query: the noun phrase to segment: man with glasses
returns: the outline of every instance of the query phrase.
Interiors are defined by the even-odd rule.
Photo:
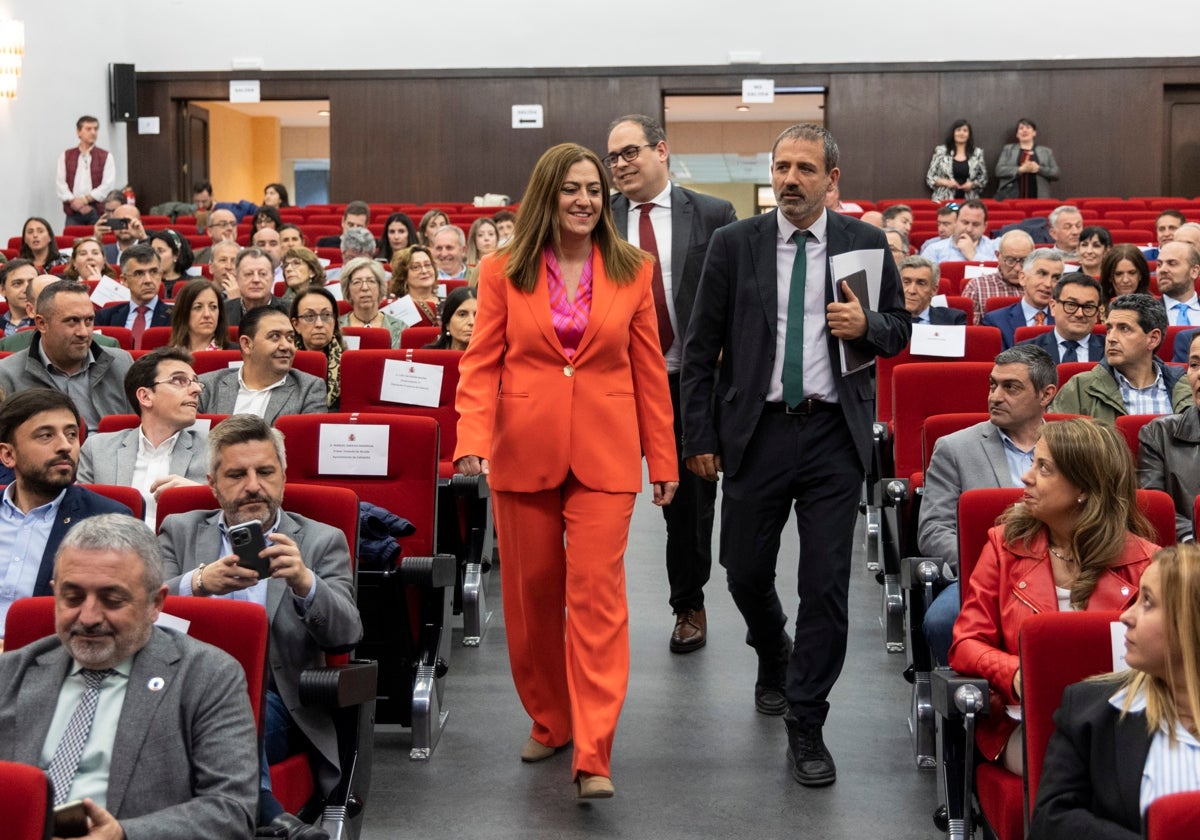
[[[282,308],[272,305],[252,308],[242,316],[238,337],[243,363],[240,368],[227,368],[203,374],[199,379],[204,386],[198,398],[198,410],[202,413],[229,414],[253,413],[272,423],[283,414],[327,413],[325,380],[293,368],[295,353],[295,332],[289,316]]]
[[[680,481],[673,503],[662,507],[667,532],[666,559],[670,606],[676,618],[668,648],[675,653],[688,653],[706,645],[707,627],[703,588],[710,577],[716,484],[686,470],[682,457],[682,426],[680,414],[680,371],[684,336],[690,319],[709,238],[716,229],[737,220],[730,202],[694,192],[670,183],[669,149],[662,126],[652,117],[628,114],[611,123],[605,161],[620,194],[613,199],[613,214],[619,233],[629,242],[658,257],[653,282],[661,345],[665,359],[672,402]]]
[[[1025,260],[1021,273],[1022,299],[1010,306],[988,312],[983,319],[983,325],[997,327],[1001,330],[1003,350],[1014,346],[1016,329],[1022,326],[1054,325],[1055,319],[1050,307],[1055,285],[1063,276],[1063,256],[1053,249],[1044,248],[1032,251]]]
[[[924,256],[939,263],[949,261],[983,261],[995,259],[996,253],[996,243],[985,235],[987,220],[987,209],[980,200],[971,199],[960,204],[954,235],[944,240],[940,240],[925,251]]]
[[[220,208],[212,211],[208,218],[207,232],[213,244],[198,251],[195,256],[195,264],[207,264],[211,262],[213,257],[213,247],[218,243],[224,241],[237,241],[237,218],[229,209]]]
[[[962,287],[962,295],[971,299],[975,308],[975,324],[982,324],[986,312],[986,301],[992,297],[1020,297],[1023,293],[1021,278],[1024,262],[1034,248],[1034,241],[1029,234],[1021,230],[1012,230],[1000,237],[997,258],[998,268],[972,278]]]
[[[889,250],[898,268],[910,252],[909,241],[904,232],[893,228],[885,228],[884,232],[889,245]]]
[[[141,421],[137,427],[116,432],[89,435],[79,453],[78,482],[130,486],[140,491],[146,501],[145,522],[154,528],[157,500],[163,489],[204,483],[207,474],[206,451],[207,432],[194,429],[199,396],[203,388],[192,367],[192,355],[180,347],[162,347],[148,353],[134,362],[124,379],[126,396]]]
[[[1085,274],[1076,272],[1065,275],[1055,284],[1051,306],[1054,323],[1053,329],[1033,338],[1023,340],[1018,344],[1031,344],[1042,347],[1056,363],[1099,361],[1104,358],[1104,337],[1094,333],[1093,328],[1098,322],[1102,289],[1095,279]]]
[[[121,271],[123,284],[130,289],[130,301],[101,308],[95,315],[95,326],[123,327],[132,331],[134,349],[141,349],[144,332],[148,327],[171,326],[172,309],[158,297],[162,280],[160,264],[157,255],[149,245],[135,245],[121,254]]]

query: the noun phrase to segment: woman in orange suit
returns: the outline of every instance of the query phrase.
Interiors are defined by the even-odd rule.
[[[656,506],[669,504],[678,482],[672,412],[652,293],[650,257],[621,240],[614,226],[605,171],[595,153],[572,143],[549,148],[534,167],[509,246],[481,260],[475,332],[461,362],[456,406],[460,415],[455,463],[460,473],[489,475],[502,553],[503,602],[510,660],[517,691],[534,724],[520,758],[539,762],[574,741],[573,776],[579,798],[611,798],[610,755],[629,672],[628,618],[623,561],[635,496],[642,488],[641,458],[645,453]]]

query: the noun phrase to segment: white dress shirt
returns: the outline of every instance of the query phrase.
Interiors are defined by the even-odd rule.
[[[669,181],[666,188],[649,202],[630,203],[627,224],[626,238],[629,243],[640,248],[640,232],[641,204],[650,203],[654,205],[649,214],[658,252],[669,319],[674,335],[674,341],[665,356],[668,373],[675,373],[680,370],[684,335],[675,312],[672,288],[672,224],[671,185]]]
[[[832,403],[839,402],[827,344],[826,298],[828,244],[827,239],[827,210],[823,213],[809,229],[806,244],[805,312],[803,326],[803,376],[805,397]],[[791,288],[791,274],[797,248],[791,237],[798,229],[781,212],[776,211],[778,230],[776,246],[777,316],[776,350],[766,401],[783,402],[782,378],[786,341],[788,308]]]
[[[77,196],[86,197],[91,201],[103,202],[106,195],[114,189],[116,177],[114,156],[109,152],[103,167],[101,182],[93,188],[91,180],[91,149],[86,153],[80,153],[76,170],[71,176],[69,183],[66,171],[66,153],[59,154],[56,171],[56,194],[61,201],[68,202]]]

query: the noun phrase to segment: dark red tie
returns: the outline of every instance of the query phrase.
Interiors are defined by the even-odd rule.
[[[651,203],[637,205],[640,210],[639,229],[640,248],[654,257],[653,266],[652,287],[657,316],[659,334],[662,353],[666,353],[674,342],[674,333],[671,325],[662,273],[654,231],[649,214],[655,205]]]
[[[146,314],[149,312],[149,307],[142,305],[136,308],[136,315],[131,328],[133,344],[134,349],[141,349],[142,339],[146,328],[145,323]]]

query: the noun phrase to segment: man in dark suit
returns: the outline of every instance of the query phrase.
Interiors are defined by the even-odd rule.
[[[228,325],[240,327],[245,314],[256,307],[271,306],[286,310],[282,299],[273,295],[274,275],[275,265],[270,255],[264,250],[252,246],[242,250],[237,254],[234,272],[238,288],[238,297],[229,299],[225,303]]]
[[[63,538],[73,523],[101,513],[133,514],[127,507],[75,484],[79,447],[80,416],[69,396],[48,388],[31,388],[10,396],[0,407],[0,462],[15,473],[0,499],[0,578],[11,584],[0,591],[0,639],[9,606],[18,598],[50,594],[53,560]]]
[[[932,299],[937,292],[940,276],[940,270],[938,264],[922,256],[906,256],[898,265],[903,290],[905,307],[909,313],[913,323],[937,325],[966,325],[966,313],[956,308],[951,307],[931,306]]]
[[[666,564],[675,624],[668,646],[672,652],[685,653],[701,648],[706,642],[707,627],[703,588],[710,576],[716,485],[686,470],[682,459],[682,423],[680,413],[680,368],[684,337],[691,314],[709,239],[716,229],[737,220],[731,203],[682,188],[669,182],[669,148],[661,124],[645,115],[626,115],[611,123],[605,162],[620,193],[613,200],[613,213],[619,231],[627,240],[657,257],[655,296],[661,344],[666,363],[673,407],[677,450],[680,461],[680,485],[671,504],[662,507],[667,530]]]
[[[130,290],[130,302],[103,307],[95,315],[95,326],[105,326],[124,327],[132,331],[134,349],[141,349],[142,337],[148,327],[171,326],[172,308],[162,301],[158,294],[162,280],[162,276],[158,256],[149,245],[134,245],[124,251],[120,258],[122,281]]]
[[[824,208],[825,193],[839,179],[837,143],[824,127],[806,124],[788,127],[775,142],[771,175],[779,211],[734,223],[713,233],[686,340],[681,380],[685,456],[690,470],[714,482],[724,469],[720,556],[731,594],[748,627],[747,640],[759,656],[754,705],[763,714],[786,714],[790,771],[801,784],[816,786],[835,782],[836,770],[821,733],[829,708],[827,697],[841,671],[846,651],[848,585],[853,534],[862,484],[871,458],[875,382],[870,367],[842,375],[841,349],[867,356],[898,354],[908,343],[912,320],[903,306],[898,273],[882,231]],[[794,500],[800,541],[799,604],[794,649],[774,581],[780,535]],[[871,270],[881,265],[879,296],[873,307],[842,282],[836,294],[826,266],[832,255],[869,250]]]
[[[1025,260],[1020,278],[1024,296],[1016,304],[989,312],[983,318],[983,325],[998,327],[1001,331],[1003,349],[1007,349],[1015,343],[1015,330],[1022,326],[1055,324],[1054,316],[1049,308],[1053,295],[1054,286],[1063,276],[1063,255],[1054,249],[1042,248],[1031,252]]]
[[[1053,329],[1019,343],[1041,346],[1056,363],[1098,361],[1105,357],[1105,337],[1093,333],[1093,327],[1097,324],[1101,298],[1101,286],[1095,279],[1083,273],[1076,272],[1065,275],[1055,284],[1051,306]]]
[[[91,826],[87,838],[152,837],[173,840],[196,837],[250,838],[254,828],[257,735],[242,668],[228,654],[175,631],[154,627],[165,599],[161,551],[147,525],[126,516],[104,514],[78,524],[66,535],[55,561],[55,634],[0,657],[0,758],[43,768],[56,784],[55,804],[81,798]],[[86,716],[90,694],[96,698],[91,717]]]

